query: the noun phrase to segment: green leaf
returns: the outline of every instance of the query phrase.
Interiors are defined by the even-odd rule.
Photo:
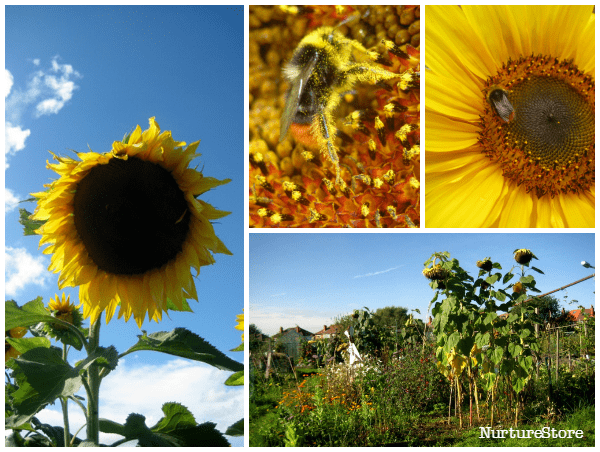
[[[38,347],[28,351],[16,359],[9,361],[8,366],[14,370],[13,374],[19,389],[10,394],[9,399],[15,415],[10,417],[4,425],[10,429],[13,425],[20,425],[27,421],[47,404],[54,402],[57,397],[61,396],[66,397],[74,395],[81,388],[82,381],[77,370],[72,367],[62,359],[62,351],[55,347],[50,348]]]
[[[245,435],[244,434],[244,419],[241,419],[226,429],[225,435],[237,437]]]
[[[13,300],[9,300],[5,302],[5,331],[18,327],[29,327],[40,322],[46,322],[59,324],[64,326],[71,330],[76,328],[69,323],[56,318],[45,308],[42,297],[38,297],[19,308],[18,304]]]
[[[514,322],[518,319],[519,319],[519,316],[515,314],[510,314],[507,319],[508,324],[510,324]]]
[[[530,356],[520,356],[518,359],[519,365],[528,375],[533,365],[533,358]]]
[[[500,273],[497,273],[493,275],[486,278],[486,282],[491,285],[492,285],[500,279],[501,275]]]
[[[202,338],[195,334],[184,328],[177,328],[169,332],[159,332],[148,335],[144,334],[138,337],[139,341],[132,347],[125,352],[123,355],[142,350],[157,351],[185,358],[203,362],[223,370],[238,371],[243,370],[244,365],[228,357]]]
[[[523,349],[519,344],[512,343],[512,342],[508,344],[508,351],[509,353],[513,358],[519,356]]]
[[[151,429],[145,425],[145,416],[133,413],[128,416],[124,429],[126,439],[130,440],[137,439],[139,447],[149,447],[153,446],[164,447],[190,447],[217,446],[226,447],[230,445],[223,435],[215,429],[216,424],[209,422],[198,425],[190,411],[182,405],[177,403],[168,403],[163,405],[162,409],[165,416]]]
[[[478,332],[475,339],[478,347],[479,348],[481,348],[486,345],[489,345],[490,334],[487,331],[485,334],[479,333]]]
[[[444,350],[447,354],[448,353],[455,347],[460,339],[460,336],[458,332],[455,332],[448,336],[446,344],[444,346]]]
[[[531,275],[527,275],[529,276],[524,276],[520,278],[520,282],[526,284],[530,284],[535,281],[533,276]]]
[[[230,447],[230,444],[221,432],[215,429],[216,424],[211,422],[207,422],[185,429],[180,429],[170,434],[169,436],[176,438],[182,447]]]
[[[506,273],[502,280],[503,284],[505,284],[509,281],[514,277],[514,274],[510,273]]]
[[[531,267],[532,269],[533,270],[541,274],[543,274],[545,273],[541,270],[533,266]]]
[[[23,227],[25,236],[37,235],[36,230],[43,225],[47,221],[43,220],[33,220],[29,218],[32,214],[23,208],[19,208],[20,217],[19,222]]]
[[[493,363],[497,365],[502,361],[503,353],[503,349],[500,347],[495,347],[492,351],[491,355],[490,357]]]
[[[192,427],[197,425],[193,415],[188,408],[178,403],[171,402],[163,404],[162,410],[165,415],[156,425],[150,429],[155,432],[166,433],[172,432],[178,429]]]
[[[458,341],[457,346],[457,350],[463,355],[468,357],[469,356],[474,343],[475,343],[475,339],[471,336],[466,336]]]
[[[118,361],[118,354],[113,345],[108,347],[99,347],[91,354],[83,360],[76,363],[76,370],[81,376],[94,363],[101,367],[113,370],[116,368]]]
[[[35,348],[42,347],[48,348],[51,346],[51,342],[46,338],[42,337],[26,338],[12,338],[6,337],[5,342],[9,344],[22,354],[30,350]]]
[[[230,386],[243,386],[244,384],[244,372],[243,370],[233,374],[225,381],[225,385]]]

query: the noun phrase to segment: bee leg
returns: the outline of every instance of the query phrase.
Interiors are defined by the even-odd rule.
[[[320,141],[322,152],[325,147],[327,150],[330,161],[334,164],[336,171],[336,180],[335,184],[338,185],[340,184],[340,174],[339,159],[336,148],[332,141],[331,136],[333,134],[335,134],[335,126],[331,126],[332,130],[332,134],[330,134],[328,124],[328,116],[324,111],[319,114],[319,129],[321,133],[319,135],[320,139],[317,141]]]

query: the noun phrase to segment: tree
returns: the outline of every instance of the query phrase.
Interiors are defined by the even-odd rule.
[[[388,306],[389,307],[379,308],[374,312],[372,317],[374,322],[376,326],[381,327],[388,327],[399,328],[405,324],[409,317],[408,309],[404,307]]]
[[[528,307],[538,308],[539,314],[532,314],[532,321],[544,324],[552,320],[556,321],[561,315],[561,311],[558,299],[551,295],[545,295],[547,296],[532,299],[531,301],[527,302]],[[516,314],[520,314],[520,307],[516,307],[514,311]]]
[[[254,351],[258,351],[264,346],[266,342],[265,342],[269,337],[261,331],[255,324],[249,324],[249,351],[253,352]],[[262,339],[260,338],[262,334]]]

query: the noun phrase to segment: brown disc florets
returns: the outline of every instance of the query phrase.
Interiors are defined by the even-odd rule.
[[[595,82],[593,76],[580,71],[572,62],[547,56],[532,56],[506,62],[496,75],[487,80],[483,93],[484,113],[481,117],[481,129],[478,141],[486,155],[501,166],[503,176],[525,187],[526,191],[534,193],[538,198],[548,194],[553,197],[559,194],[577,193],[589,190],[595,184]]]

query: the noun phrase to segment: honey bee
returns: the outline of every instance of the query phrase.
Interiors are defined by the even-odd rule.
[[[507,92],[503,89],[496,86],[492,86],[489,91],[486,97],[488,101],[498,116],[505,122],[509,122],[514,120],[516,113],[514,109],[507,96]]]
[[[292,124],[310,126],[310,135],[315,138],[321,152],[334,164],[336,172],[336,186],[341,183],[338,150],[333,142],[337,132],[334,113],[344,92],[350,91],[356,82],[363,82],[374,84],[399,77],[399,74],[388,71],[375,62],[381,60],[377,52],[370,52],[358,41],[347,38],[335,27],[324,26],[309,33],[303,38],[294,52],[291,59],[283,68],[283,74],[290,84],[280,122],[280,142],[285,138]]]

